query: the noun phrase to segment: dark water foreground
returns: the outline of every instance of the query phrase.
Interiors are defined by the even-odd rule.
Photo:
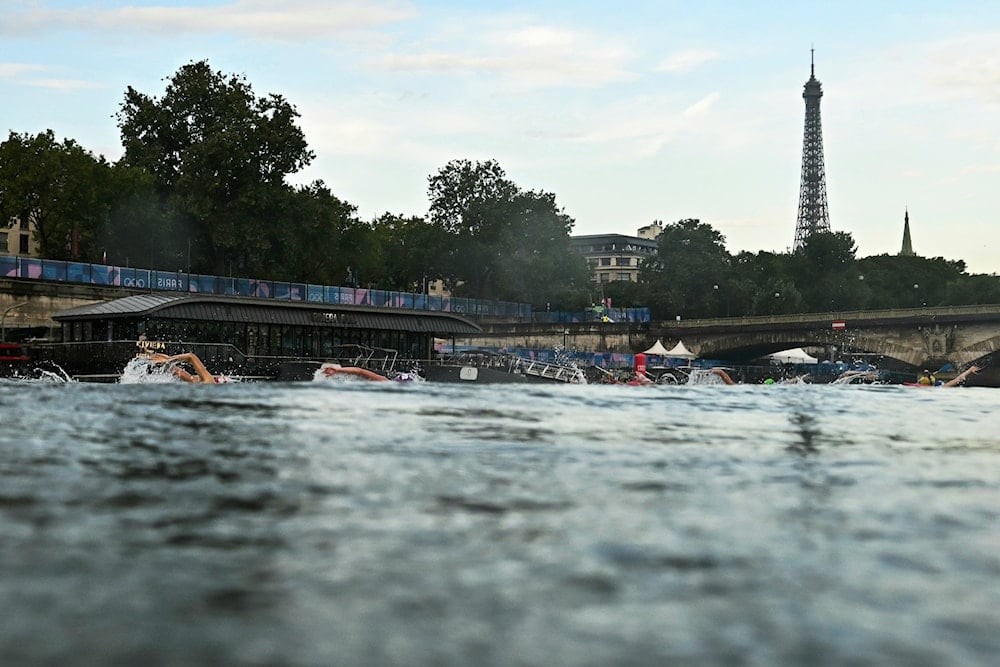
[[[481,386],[369,384],[93,385],[0,383],[0,664],[500,665],[829,664],[989,665],[1000,655],[1000,391],[801,385],[766,387]]]

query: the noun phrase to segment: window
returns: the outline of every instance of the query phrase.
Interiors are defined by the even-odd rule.
[[[9,251],[8,244],[8,232],[0,232],[0,251],[5,253]]]
[[[603,272],[599,274],[599,282],[604,283],[610,282],[610,274],[605,272]]]
[[[632,262],[632,258],[628,257],[618,257],[616,264],[619,266],[631,266]]]
[[[611,264],[611,258],[609,257],[603,257],[599,259],[600,266],[610,266]]]
[[[19,253],[22,254],[29,254],[29,234],[20,234]]]

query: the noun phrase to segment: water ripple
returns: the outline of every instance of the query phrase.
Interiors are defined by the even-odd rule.
[[[1000,422],[993,392],[849,387],[656,387],[432,385],[379,387],[363,383],[236,384],[221,386],[0,383],[0,605],[13,611],[0,626],[0,658],[6,664],[377,664],[381,665],[830,664],[991,664],[1000,650],[997,544],[1000,540]]]

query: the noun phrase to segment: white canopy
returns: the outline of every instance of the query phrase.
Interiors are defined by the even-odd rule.
[[[668,355],[668,350],[663,346],[662,342],[658,339],[655,344],[648,349],[644,351],[644,354],[651,355],[665,356]]]
[[[799,364],[813,364],[818,362],[817,358],[810,355],[801,348],[795,348],[768,355],[769,359],[782,363]]]
[[[682,341],[679,341],[675,346],[666,352],[665,356],[679,358],[693,359],[697,357],[697,355],[693,353],[685,347]]]

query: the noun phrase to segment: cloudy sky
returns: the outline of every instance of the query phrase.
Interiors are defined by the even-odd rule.
[[[7,130],[31,134],[49,129],[115,161],[122,151],[114,117],[128,85],[157,98],[169,77],[186,63],[206,59],[215,70],[245,76],[257,94],[280,93],[300,110],[302,127],[317,158],[294,182],[322,179],[366,220],[385,212],[422,216],[427,211],[426,179],[452,159],[496,160],[522,189],[552,191],[581,234],[634,233],[650,221],[698,218],[725,234],[729,251],[786,250],[793,242],[798,199],[804,107],[801,95],[814,45],[817,77],[823,84],[822,114],[831,227],[854,235],[861,256],[899,252],[905,208],[909,208],[915,252],[965,261],[974,273],[1000,272],[1000,2],[989,0],[742,1],[436,0],[3,0],[0,21],[0,111]]]

